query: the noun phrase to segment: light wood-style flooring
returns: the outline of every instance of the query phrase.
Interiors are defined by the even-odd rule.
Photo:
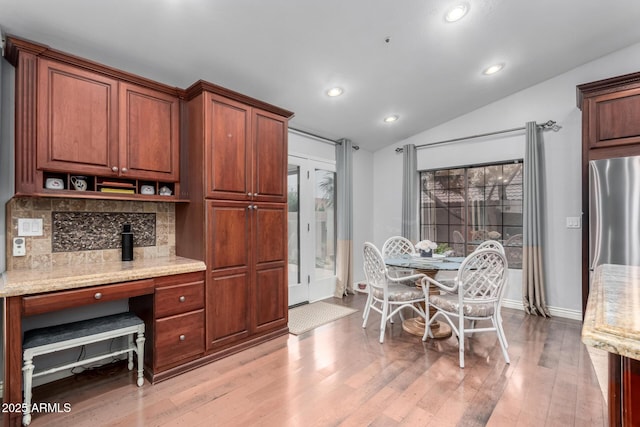
[[[503,309],[503,316],[512,364],[506,366],[494,333],[477,334],[468,341],[464,369],[459,369],[456,338],[422,343],[420,338],[404,333],[399,322],[387,328],[384,345],[378,342],[379,316],[372,312],[366,330],[361,327],[365,296],[359,294],[331,302],[358,308],[359,312],[299,336],[282,337],[155,385],[135,386],[134,374],[122,369],[99,375],[94,373],[37,388],[34,392],[35,402],[71,402],[71,412],[67,414],[34,414],[31,426],[128,426],[511,426],[606,426],[606,405],[586,348],[580,341],[581,322],[559,318],[546,319],[525,315],[522,311]]]

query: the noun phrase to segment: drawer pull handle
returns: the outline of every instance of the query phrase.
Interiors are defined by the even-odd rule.
[[[180,341],[184,341],[186,339],[185,335],[180,335],[179,338]]]
[[[98,300],[102,298],[102,294],[100,292],[96,292],[98,293],[95,293],[94,297],[97,301]]]
[[[179,300],[181,303],[186,301],[186,300],[185,296],[181,296],[180,295]]]

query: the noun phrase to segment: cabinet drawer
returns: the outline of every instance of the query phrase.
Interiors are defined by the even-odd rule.
[[[156,350],[155,355],[156,361],[155,366],[161,367],[178,362],[184,359],[204,352],[204,310],[198,310],[193,312],[167,317],[155,321],[156,345]]]
[[[87,288],[56,292],[25,297],[22,298],[22,314],[26,316],[44,313],[73,307],[123,299],[148,294],[153,294],[155,285],[153,279],[142,280],[108,285],[96,286]]]
[[[157,288],[155,296],[155,317],[159,318],[204,308],[204,281],[195,282]]]

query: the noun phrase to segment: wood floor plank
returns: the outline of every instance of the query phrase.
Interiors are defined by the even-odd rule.
[[[457,338],[423,341],[403,331],[399,321],[387,328],[384,345],[379,343],[379,315],[371,313],[366,329],[361,328],[364,295],[356,295],[333,301],[341,305],[357,308],[359,312],[298,336],[281,337],[154,385],[135,386],[135,375],[125,369],[84,374],[34,389],[34,398],[40,402],[70,402],[73,408],[69,414],[34,414],[32,427],[51,426],[98,427],[103,426],[296,426],[493,426],[605,426],[607,408],[588,354],[580,339],[581,324],[577,321],[529,316],[518,310],[503,309],[504,328],[509,344],[510,365],[505,363],[495,333],[478,333],[465,340],[465,369],[459,369]]]

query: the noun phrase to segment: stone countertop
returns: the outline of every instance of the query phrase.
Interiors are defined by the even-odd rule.
[[[0,278],[0,297],[7,297],[72,289],[158,277],[206,270],[205,262],[174,256],[121,262],[123,261],[61,266],[38,269],[12,270],[3,272]]]
[[[640,360],[640,267],[607,264],[597,267],[592,279],[589,297],[582,329],[582,341],[587,345],[629,358]]]

